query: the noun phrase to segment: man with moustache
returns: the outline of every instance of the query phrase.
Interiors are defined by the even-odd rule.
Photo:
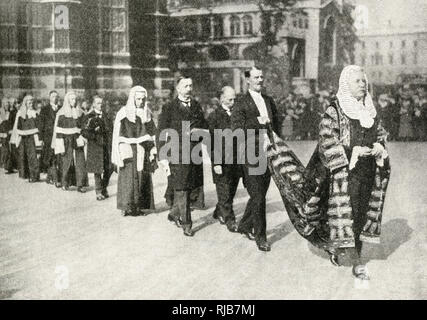
[[[196,141],[190,141],[190,154],[183,155],[183,122],[189,122],[191,131],[198,129],[208,129],[208,125],[204,117],[202,108],[198,102],[192,98],[193,83],[191,78],[187,77],[180,77],[177,82],[176,88],[178,96],[168,104],[164,106],[159,117],[159,150],[166,144],[162,131],[167,130],[175,131],[179,137],[179,158],[171,164],[160,151],[159,155],[159,159],[168,174],[170,173],[169,183],[174,192],[173,203],[168,218],[170,221],[175,223],[178,227],[182,227],[185,236],[193,236],[190,203],[190,197],[191,191],[199,187],[203,186],[203,164],[195,164],[191,158],[191,152],[195,146],[200,142]],[[189,158],[189,163],[184,163],[183,157]]]
[[[267,137],[259,130],[273,131],[279,135],[279,120],[276,106],[272,98],[262,93],[262,88],[264,79],[263,72],[259,67],[253,67],[249,70],[245,71],[245,77],[249,88],[247,93],[237,100],[231,116],[231,125],[233,130],[239,129],[243,129],[247,136],[245,145],[246,155],[248,155],[248,150],[255,148],[256,153],[260,144]],[[267,241],[266,232],[266,194],[269,187],[271,175],[266,167],[264,173],[252,172],[254,167],[260,166],[260,162],[257,164],[251,164],[246,158],[243,168],[243,180],[250,197],[243,216],[239,224],[238,231],[245,235],[251,240],[255,240],[259,250],[264,251],[270,251],[271,249]],[[255,130],[254,141],[248,140],[248,130]]]
[[[222,87],[220,98],[220,105],[209,115],[208,120],[211,137],[211,151],[213,181],[216,186],[217,197],[218,201],[213,216],[214,218],[219,220],[220,224],[225,224],[227,228],[230,232],[237,232],[237,227],[235,215],[233,209],[233,202],[241,176],[241,172],[240,167],[237,163],[237,144],[235,140],[233,141],[232,150],[226,149],[225,139],[223,135],[215,135],[215,129],[222,130],[231,129],[231,116],[236,96],[234,88],[228,86]],[[229,163],[225,159],[229,157],[231,151],[233,163]],[[221,148],[214,148],[217,146],[221,146]]]
[[[60,156],[55,154],[54,150],[51,145],[56,115],[60,107],[58,104],[58,95],[57,91],[53,90],[49,92],[49,105],[43,107],[40,113],[41,133],[41,137],[44,143],[41,157],[42,161],[43,167],[47,169],[47,174],[46,183],[50,184],[54,184],[58,188],[62,187],[61,181]]]

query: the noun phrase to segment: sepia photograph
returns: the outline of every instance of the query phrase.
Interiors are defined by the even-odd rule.
[[[163,310],[168,318],[262,316],[255,303],[270,300],[427,300],[427,0],[0,0],[0,300],[159,300],[176,302]],[[223,301],[212,308],[201,301]]]

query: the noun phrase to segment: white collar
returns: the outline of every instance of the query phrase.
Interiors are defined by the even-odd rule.
[[[257,92],[250,89],[248,89],[248,90],[251,95],[251,96],[262,97],[262,96],[261,92]]]
[[[225,110],[229,117],[230,115],[231,117],[231,112],[232,112],[230,108],[228,108],[221,104],[221,107]]]
[[[180,95],[178,95],[178,99],[182,102],[186,103],[190,103],[191,101],[191,97],[188,97],[187,99],[183,97]]]
[[[102,112],[102,111],[103,110],[99,111],[95,109],[92,110],[97,114],[100,115],[104,114]]]

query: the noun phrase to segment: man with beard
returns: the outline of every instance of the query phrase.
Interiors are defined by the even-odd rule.
[[[61,181],[60,162],[61,160],[59,155],[55,155],[54,150],[51,145],[56,115],[60,107],[58,104],[58,94],[55,90],[49,91],[49,105],[45,106],[40,112],[41,134],[41,138],[44,144],[42,154],[42,165],[47,169],[47,174],[46,183],[50,184],[54,184],[58,188],[62,187]]]
[[[231,124],[233,131],[239,129],[243,129],[247,138],[244,147],[246,151],[245,155],[257,153],[260,145],[266,138],[264,133],[274,131],[278,136],[280,126],[276,106],[272,98],[262,93],[262,89],[264,80],[263,71],[257,67],[253,67],[249,70],[245,71],[245,76],[249,90],[244,96],[237,100],[231,118]],[[255,240],[259,250],[264,251],[271,251],[270,246],[267,241],[266,232],[266,194],[269,187],[271,176],[269,170],[266,168],[265,172],[252,172],[254,168],[261,165],[260,159],[257,163],[251,163],[250,159],[246,159],[243,169],[243,180],[250,197],[243,216],[239,224],[238,231],[245,235],[251,240]],[[249,135],[249,131],[255,131],[254,139],[248,139]],[[263,156],[263,154],[255,154],[255,156]],[[256,149],[250,152],[252,148]]]
[[[191,158],[191,151],[198,145],[198,141],[190,141],[189,154],[183,154],[185,151],[183,147],[183,135],[189,135],[197,129],[207,129],[208,125],[204,117],[203,111],[200,105],[196,100],[192,98],[193,83],[191,78],[187,77],[182,77],[178,79],[176,89],[179,95],[175,99],[168,104],[164,106],[159,118],[159,145],[160,149],[164,146],[166,142],[162,133],[163,130],[168,130],[177,133],[179,138],[179,159],[174,159],[173,163],[169,163],[168,159],[161,157],[166,155],[159,154],[160,162],[168,173],[170,172],[169,183],[174,192],[173,203],[168,218],[172,222],[183,229],[185,236],[193,236],[192,224],[190,206],[190,197],[191,191],[199,187],[203,186],[203,164],[195,164]],[[183,133],[183,126],[186,121],[190,124],[190,132]],[[184,157],[189,159],[189,164],[183,161]]]

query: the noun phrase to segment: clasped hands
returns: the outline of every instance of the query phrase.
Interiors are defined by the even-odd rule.
[[[382,158],[383,160],[384,151],[385,151],[384,147],[380,144],[378,143],[374,143],[372,148],[367,147],[357,146],[353,148],[352,156],[350,161],[349,168],[351,170],[354,168],[357,162],[359,157],[363,157],[374,156],[378,163]]]

